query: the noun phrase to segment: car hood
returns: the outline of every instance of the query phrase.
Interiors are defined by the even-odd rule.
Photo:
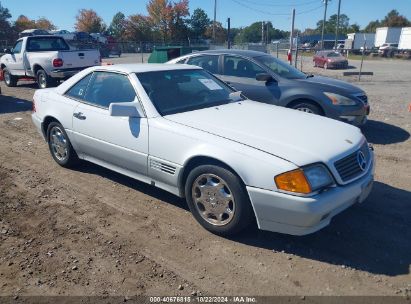
[[[218,136],[225,138],[276,156],[289,161],[299,166],[317,162],[322,162],[326,163],[333,162],[358,148],[365,139],[359,129],[350,125],[323,117],[285,108],[247,100],[215,107],[165,116],[168,120]]]
[[[320,76],[313,76],[315,77],[311,77],[304,79],[298,79],[297,81],[310,85],[320,85],[325,89],[324,87],[333,88],[344,91],[347,94],[353,94],[364,93],[361,89],[344,81],[339,80],[331,78]]]

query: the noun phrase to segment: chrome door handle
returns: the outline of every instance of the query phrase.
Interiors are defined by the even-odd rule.
[[[78,113],[73,113],[73,117],[74,117],[81,120],[85,120],[86,119],[86,115],[85,117],[82,112],[76,112]]]

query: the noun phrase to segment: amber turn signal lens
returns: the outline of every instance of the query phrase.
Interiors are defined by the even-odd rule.
[[[311,188],[305,176],[303,171],[301,169],[297,169],[292,171],[281,174],[275,177],[274,179],[278,189],[291,192],[306,194],[311,193]]]

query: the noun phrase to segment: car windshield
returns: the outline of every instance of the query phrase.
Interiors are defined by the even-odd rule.
[[[160,71],[136,73],[137,76],[153,104],[159,113],[164,116],[179,113],[201,109],[216,106],[233,102],[234,98],[230,98],[230,93],[236,92],[224,83],[207,72],[203,70],[195,69],[197,70],[178,70]]]
[[[64,39],[57,37],[30,37],[28,40],[26,49],[31,52],[52,51],[54,51],[69,50],[69,46],[67,44],[64,40]]]
[[[341,54],[337,52],[331,52],[327,54],[327,57],[341,57]]]
[[[272,56],[268,55],[264,55],[264,56],[255,57],[254,59],[260,63],[264,65],[274,72],[276,74],[284,78],[289,79],[303,79],[307,77],[308,76],[297,69],[286,63]]]

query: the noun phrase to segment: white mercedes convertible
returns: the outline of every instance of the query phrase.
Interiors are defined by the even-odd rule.
[[[370,192],[373,183],[374,165],[373,152],[358,128],[327,118],[249,100],[201,68],[187,65],[169,65],[131,64],[87,68],[55,88],[35,91],[32,120],[47,142],[52,156],[57,163],[64,167],[79,165],[79,160],[85,160],[118,172],[185,198],[194,217],[203,227],[216,234],[225,235],[237,233],[255,221],[260,229],[298,235],[312,233],[328,225],[334,216],[353,204],[364,201]]]

